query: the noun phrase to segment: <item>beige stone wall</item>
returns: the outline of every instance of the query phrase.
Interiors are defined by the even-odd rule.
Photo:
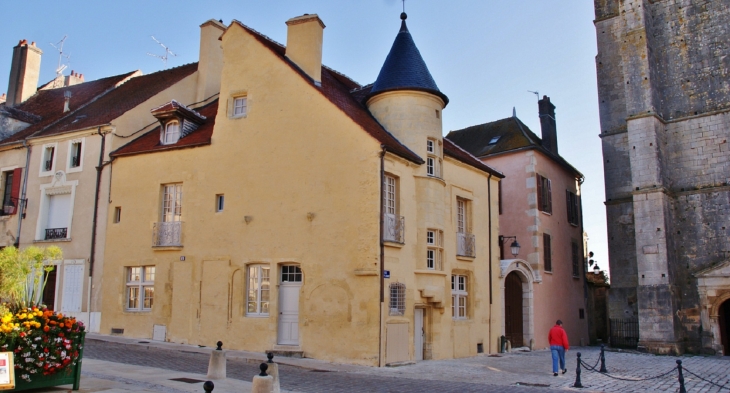
[[[0,190],[5,191],[6,187],[10,187],[13,185],[5,184],[4,172],[8,171],[12,171],[17,168],[24,168],[26,161],[27,151],[20,143],[19,145],[9,146],[0,150]],[[5,215],[0,216],[0,246],[4,247],[14,245],[17,238],[19,214]]]

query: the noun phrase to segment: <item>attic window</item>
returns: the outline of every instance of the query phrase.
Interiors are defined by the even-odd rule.
[[[489,145],[495,145],[501,137],[502,136],[496,136],[492,138],[491,139],[488,144]]]
[[[163,145],[167,145],[176,143],[180,137],[180,123],[176,120],[172,120],[167,123],[164,130],[161,141]]]
[[[246,117],[247,113],[247,96],[239,96],[237,97],[233,97],[232,102],[232,106],[230,110],[231,117],[235,118],[240,117]]]

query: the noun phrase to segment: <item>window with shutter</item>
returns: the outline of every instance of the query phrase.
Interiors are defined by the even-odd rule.
[[[552,272],[551,248],[551,236],[548,234],[543,234],[543,242],[544,264],[544,270],[547,272]]]

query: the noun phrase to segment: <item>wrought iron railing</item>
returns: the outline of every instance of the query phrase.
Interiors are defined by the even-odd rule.
[[[639,339],[639,327],[638,318],[625,318],[613,319],[609,319],[610,330],[609,334],[610,346],[617,348],[637,348]]]
[[[181,239],[183,222],[179,221],[173,222],[158,222],[153,225],[153,246],[182,246]]]
[[[460,256],[475,257],[475,238],[474,234],[457,232],[457,255]]]
[[[75,156],[77,157],[72,157],[71,162],[71,167],[75,168],[80,166],[80,156]]]
[[[404,243],[404,239],[405,221],[404,217],[392,214],[385,213],[384,217],[383,240],[393,242],[400,243]]]
[[[13,198],[11,197],[3,203],[2,209],[0,209],[0,215],[11,215],[16,213],[17,206],[18,204],[18,200],[17,198]]]
[[[52,168],[52,160],[46,160],[44,163],[44,171],[50,171]]]
[[[45,240],[59,239],[63,239],[67,238],[67,228],[48,228],[46,229],[45,230]]]

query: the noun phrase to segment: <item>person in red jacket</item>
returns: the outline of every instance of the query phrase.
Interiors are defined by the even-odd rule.
[[[548,339],[550,346],[552,357],[553,370],[554,376],[558,376],[558,362],[563,374],[567,373],[567,369],[565,365],[565,353],[569,348],[569,344],[566,332],[563,328],[561,320],[557,320],[556,324],[549,331]]]

